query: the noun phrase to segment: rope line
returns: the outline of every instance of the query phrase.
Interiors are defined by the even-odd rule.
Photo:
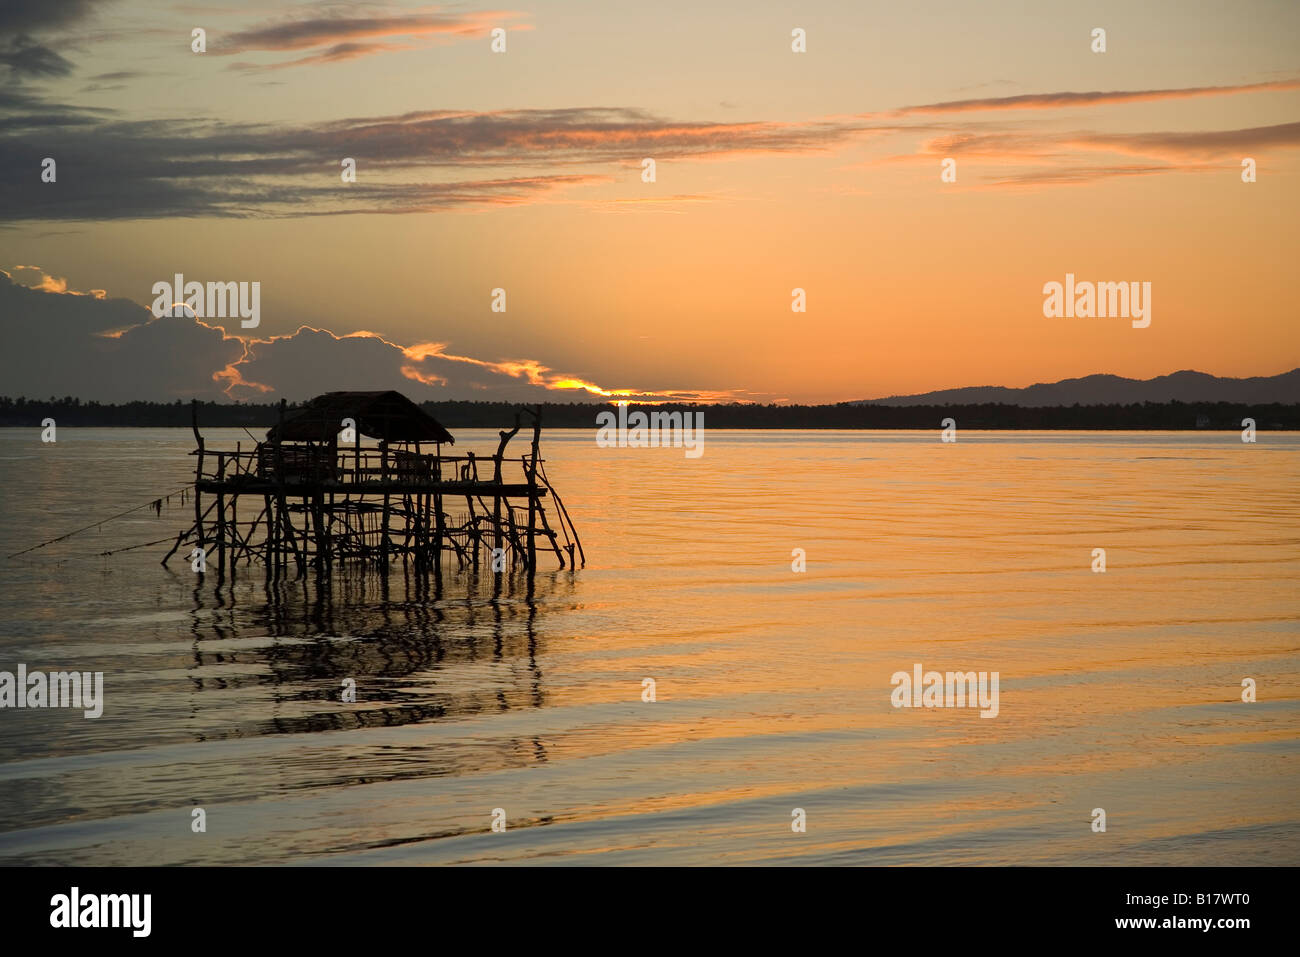
[[[99,553],[102,556],[108,556],[129,550],[144,547],[156,545],[172,541],[173,537],[169,536],[155,541],[141,543],[134,545],[106,551]]]
[[[175,495],[184,493],[192,487],[187,485],[143,504],[83,527],[6,556],[6,559],[11,559],[28,553],[51,544],[65,540],[83,532],[97,528],[109,522],[145,508],[153,508],[156,514],[160,516],[162,504],[169,501]]]

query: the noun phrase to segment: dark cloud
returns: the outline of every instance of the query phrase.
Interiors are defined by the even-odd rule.
[[[237,364],[229,393],[236,398],[252,398],[262,394],[301,400],[331,389],[358,390],[395,388],[418,400],[440,398],[472,399],[477,398],[524,402],[562,399],[566,401],[601,400],[599,388],[576,377],[558,373],[534,359],[487,360],[452,354],[444,343],[425,343],[407,347],[388,341],[377,334],[364,332],[341,336],[325,330],[304,326],[288,336],[250,341],[245,359]]]
[[[0,336],[7,346],[0,354],[0,393],[12,396],[72,395],[100,401],[158,400],[194,397],[209,399],[305,399],[329,390],[397,389],[416,399],[489,399],[507,401],[606,401],[613,395],[580,376],[557,371],[535,359],[503,357],[483,359],[454,353],[445,342],[427,342],[404,346],[369,331],[341,335],[304,325],[289,335],[257,339],[233,335],[193,317],[159,318],[134,301],[107,298],[102,291],[86,294],[68,291],[65,281],[49,276],[36,266],[16,266],[11,274],[0,270]],[[758,397],[750,393],[675,390],[664,392],[621,390],[617,396],[637,400],[727,401]]]
[[[343,336],[305,326],[287,336],[247,340],[187,315],[160,319],[135,302],[67,291],[65,282],[46,275],[38,267],[24,266],[0,274],[0,336],[7,346],[0,353],[0,393],[13,396],[76,395],[83,398],[114,402],[197,397],[206,399],[307,398],[332,389],[398,389],[415,398],[488,398],[527,401],[559,396],[569,399],[597,398],[595,392],[581,388],[581,380],[556,373],[536,360],[483,360],[448,354],[445,345],[432,343],[407,348],[369,332]]]
[[[308,55],[268,65],[248,62],[237,63],[234,68],[244,70],[290,67],[344,61],[387,51],[409,49],[413,40],[441,36],[468,36],[484,34],[492,27],[510,24],[512,29],[527,29],[526,25],[511,24],[522,14],[505,11],[459,13],[425,13],[384,16],[350,16],[339,14],[327,16],[301,17],[265,24],[219,37],[211,49],[217,55],[268,52],[276,53],[310,51]],[[402,43],[387,42],[400,36]]]
[[[463,34],[481,32],[489,22],[496,22],[518,16],[516,13],[492,13],[440,14],[418,14],[381,17],[358,17],[336,16],[288,20],[261,26],[227,35],[221,39],[221,49],[236,52],[252,50],[299,50],[357,39],[387,36],[412,36],[434,34]]]
[[[91,76],[90,80],[98,82],[113,82],[139,78],[149,75],[142,71],[123,70],[121,71],[108,72]]]
[[[53,103],[13,90],[0,92],[0,204],[10,221],[82,221],[176,217],[274,217],[376,213],[397,214],[544,201],[554,191],[608,180],[615,174],[632,177],[642,157],[670,160],[819,152],[839,147],[859,137],[930,128],[874,123],[861,116],[803,121],[680,122],[633,108],[593,107],[483,111],[427,110],[391,116],[352,118],[299,126],[225,123],[211,120],[122,120],[116,113]],[[989,136],[964,132],[949,140],[955,151],[1026,155],[1046,143],[1056,150],[1107,149],[1158,156],[1294,146],[1296,123],[1250,130],[1116,135],[1079,134],[1072,140],[1058,133]],[[1168,98],[1293,88],[1300,80],[1246,85],[1112,93],[1052,94],[965,101],[908,108],[909,112],[936,112]],[[345,185],[339,175],[343,156],[357,160],[358,182]],[[47,156],[58,162],[57,183],[42,183],[39,164]],[[329,31],[294,22],[302,37],[317,41]],[[262,42],[296,42],[283,30],[263,37]]]
[[[79,20],[97,6],[102,6],[107,0],[4,0],[0,5],[0,33],[37,31],[65,27]]]
[[[11,78],[31,77],[38,78],[65,76],[72,72],[73,64],[50,48],[26,35],[21,35],[10,39],[0,39],[0,67],[7,68]]]
[[[132,301],[27,288],[0,272],[0,332],[6,345],[0,352],[0,377],[4,393],[13,396],[76,395],[108,402],[182,397],[221,398],[221,385],[212,374],[243,356],[243,343],[217,329],[189,320],[153,318],[150,312]]]
[[[822,150],[867,129],[854,123],[673,122],[633,109],[589,108],[487,112],[429,111],[380,118],[344,120],[297,128],[201,121],[124,121],[103,112],[46,104],[30,96],[0,96],[0,203],[12,221],[130,219],[176,216],[285,216],[366,212],[409,213],[463,206],[511,205],[538,200],[551,190],[601,181],[609,172],[555,172],[556,168],[628,166],[650,154],[660,159]],[[509,168],[513,174],[398,182],[396,177],[408,170],[490,169]],[[357,159],[358,183],[345,185],[340,177],[342,157]],[[43,184],[38,173],[44,156],[57,160],[57,182]]]
[[[6,68],[10,81],[20,81],[26,78],[38,79],[65,76],[72,72],[73,64],[45,42],[32,36],[50,31],[57,33],[64,31],[102,4],[103,0],[1,0],[0,5],[0,67]]]

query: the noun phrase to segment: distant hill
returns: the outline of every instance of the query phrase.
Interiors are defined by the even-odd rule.
[[[1147,380],[1131,379],[1113,375],[1100,374],[1019,388],[988,386],[957,388],[919,394],[855,401],[854,405],[870,404],[894,406],[973,404],[991,403],[1029,407],[1181,402],[1186,403],[1209,402],[1294,404],[1300,401],[1300,367],[1272,377],[1223,378],[1191,370],[1181,371]]]

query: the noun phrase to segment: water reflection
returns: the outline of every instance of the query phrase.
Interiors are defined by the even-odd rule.
[[[269,703],[271,716],[242,723],[235,729],[196,732],[196,740],[255,734],[297,733],[412,724],[446,716],[544,706],[546,696],[539,659],[546,649],[538,628],[542,610],[574,589],[573,576],[558,572],[528,581],[525,575],[474,574],[433,576],[398,567],[391,572],[358,566],[334,570],[330,577],[234,583],[214,589],[195,586],[191,613],[193,709],[211,709],[214,703],[200,697],[238,689],[257,689]],[[344,680],[355,681],[356,703],[343,701]]]

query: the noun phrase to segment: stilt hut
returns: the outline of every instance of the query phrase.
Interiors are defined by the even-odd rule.
[[[553,552],[561,568],[586,562],[577,533],[557,493],[548,483],[540,450],[540,409],[517,412],[513,429],[501,431],[497,451],[487,456],[443,454],[455,441],[450,432],[412,401],[396,391],[328,392],[290,411],[282,400],[279,423],[249,449],[211,450],[200,433],[195,402],[193,428],[195,439],[194,523],[178,536],[164,563],[186,544],[221,575],[243,563],[261,562],[270,574],[278,575],[293,563],[300,572],[311,566],[324,573],[338,561],[360,560],[386,567],[394,559],[440,571],[444,555],[454,555],[459,567],[489,562],[494,573],[522,566],[533,574],[539,548]],[[523,414],[533,418],[530,452],[515,459],[506,457],[507,443],[519,432]],[[555,505],[555,527],[547,513],[547,498]]]

